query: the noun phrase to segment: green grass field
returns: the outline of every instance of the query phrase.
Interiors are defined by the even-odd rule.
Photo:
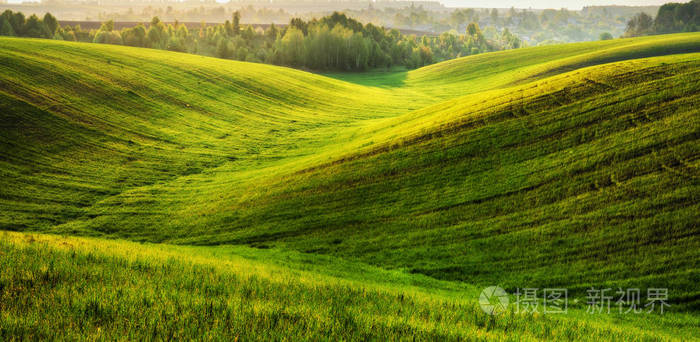
[[[15,231],[0,234],[0,339],[184,339],[197,338],[255,340],[391,340],[416,338],[423,340],[691,340],[700,336],[700,172],[700,34],[669,35],[521,49],[462,58],[411,71],[317,75],[292,69],[153,50],[41,40],[0,38],[0,230]],[[670,309],[665,315],[589,315],[581,302],[567,316],[506,314],[489,318],[477,305],[480,290],[498,284],[511,294],[518,288],[563,287],[583,303],[588,288],[668,288]]]
[[[572,308],[568,315],[508,314],[493,317],[485,315],[474,301],[479,291],[471,286],[377,268],[334,258],[274,250],[263,250],[240,246],[192,247],[4,232],[0,241],[0,281],[3,291],[0,321],[0,338],[4,340],[21,339],[54,339],[59,331],[61,339],[167,340],[171,339],[256,340],[436,340],[535,341],[543,339],[589,341],[612,340],[623,341],[689,340],[695,338],[700,319],[695,315],[684,313],[668,313],[664,315],[589,315],[579,308]]]

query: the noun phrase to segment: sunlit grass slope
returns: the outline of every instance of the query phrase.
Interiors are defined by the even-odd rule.
[[[628,341],[688,340],[694,338],[699,318],[685,314],[645,315],[590,315],[574,307],[567,315],[548,316],[510,313],[493,318],[484,314],[475,302],[479,292],[470,287],[323,257],[297,253],[227,246],[215,247],[195,247],[156,245],[94,239],[0,232],[0,339],[4,341],[48,339],[83,340],[264,340],[323,340],[336,341],[340,340],[529,341],[552,340],[598,341],[603,340]]]
[[[288,177],[285,181],[261,188],[254,197],[240,202],[230,213],[229,235],[191,237],[190,241],[269,242],[311,252],[335,254],[442,278],[482,284],[499,283],[511,288],[528,284],[534,287],[563,286],[582,291],[590,286],[673,287],[677,304],[698,306],[699,227],[698,138],[700,131],[700,55],[688,55],[631,62],[585,69],[522,87],[516,91],[490,93],[487,98],[468,98],[428,109],[422,115],[377,128],[378,134],[412,133],[406,138]],[[449,121],[435,127],[425,123],[450,117]]]
[[[691,54],[631,61],[583,69],[519,87],[451,101],[367,128],[368,136],[358,142],[389,140],[285,177],[257,183],[231,204],[230,210],[213,219],[187,206],[189,216],[176,241],[190,243],[241,243],[273,245],[315,253],[331,254],[440,278],[479,284],[501,284],[510,289],[526,284],[533,287],[562,286],[581,293],[593,285],[603,287],[669,287],[677,308],[697,308],[700,240],[699,228],[698,137],[700,130],[700,54]]]
[[[405,73],[380,76],[367,83],[352,75],[347,82],[283,68],[142,49],[0,38],[0,102],[2,119],[0,173],[0,228],[97,235],[188,244],[245,244],[337,256],[383,267],[479,285],[500,284],[510,290],[516,287],[562,286],[580,293],[590,287],[667,287],[675,309],[698,309],[700,256],[698,157],[700,73],[700,34],[683,34],[518,50],[469,57]]]
[[[695,52],[700,52],[697,34],[680,34],[675,35],[658,36],[595,42],[567,44],[560,46],[549,46],[511,50],[459,59],[433,65],[413,71],[407,74],[405,83],[414,86],[424,86],[442,84],[446,86],[425,90],[437,96],[446,96],[459,95],[497,88],[507,85],[520,84],[584,67],[632,59]]]
[[[2,38],[0,42],[0,104],[2,111],[0,185],[2,189],[0,225],[6,229],[45,228],[72,220],[84,214],[82,209],[101,199],[131,188],[170,180],[180,176],[195,174],[226,163],[235,169],[252,169],[280,159],[313,153],[319,145],[334,141],[343,128],[359,120],[390,116],[400,112],[418,108],[427,102],[425,98],[415,94],[412,101],[404,101],[392,92],[363,87],[290,69],[227,61],[190,55],[101,45],[73,44],[50,41]]]

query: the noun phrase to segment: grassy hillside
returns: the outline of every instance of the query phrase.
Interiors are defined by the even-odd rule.
[[[0,222],[5,228],[45,228],[81,217],[84,208],[127,189],[170,180],[225,164],[238,170],[255,169],[280,159],[313,153],[319,145],[336,140],[338,130],[359,120],[394,115],[395,109],[405,111],[420,107],[420,96],[414,96],[416,103],[406,103],[391,92],[362,87],[293,70],[150,50],[1,38],[0,89],[3,129],[1,138],[3,151],[2,166],[3,208],[14,208],[11,213],[4,210]],[[357,97],[367,100],[357,103]]]
[[[331,254],[441,278],[480,284],[502,284],[511,290],[523,283],[533,287],[564,286],[582,293],[593,284],[605,287],[674,287],[674,303],[697,308],[700,294],[697,284],[700,241],[698,231],[698,136],[700,125],[697,106],[700,91],[698,54],[619,63],[572,72],[521,87],[453,101],[423,110],[392,122],[371,126],[371,140],[404,135],[398,139],[310,168],[252,189],[214,223],[218,230],[199,224],[196,215],[186,226],[203,228],[188,229],[175,241],[191,243],[245,243],[273,245],[315,253]]]
[[[68,340],[99,340],[106,339],[139,340],[184,339],[242,340],[424,340],[537,341],[545,339],[587,341],[610,339],[621,341],[689,340],[693,338],[699,321],[697,317],[683,314],[650,315],[590,315],[574,307],[569,314],[552,316],[507,314],[489,319],[474,301],[479,292],[471,287],[324,257],[288,252],[227,246],[215,247],[194,247],[142,244],[128,242],[4,232],[0,237],[0,340],[51,339],[58,334]]]
[[[700,305],[700,199],[698,136],[700,129],[700,34],[682,34],[524,49],[468,57],[408,72],[321,76],[290,69],[151,50],[50,41],[0,38],[0,229],[123,238],[141,241],[204,245],[248,245],[261,250],[238,249],[235,253],[263,253],[259,258],[275,260],[274,253],[302,252],[317,258],[381,267],[412,281],[441,281],[449,287],[464,283],[478,287],[499,284],[509,291],[525,287],[565,287],[579,297],[588,288],[668,288],[672,310],[696,312]],[[492,329],[477,322],[462,332],[451,322],[441,328],[381,328],[390,337],[420,331],[428,338],[439,338],[447,331],[473,336]],[[527,338],[561,336],[551,331],[557,322],[535,327],[513,322]],[[26,256],[21,241],[4,245],[12,264],[41,262]],[[662,324],[669,329],[687,330],[686,318],[674,318]],[[357,323],[354,337],[366,336],[375,321]],[[485,338],[499,339],[513,328],[507,324]],[[375,300],[357,303],[368,315],[383,315],[365,307]],[[66,258],[52,247],[42,258]],[[335,289],[339,301],[357,292]],[[308,327],[317,335],[329,333],[326,326]],[[351,324],[329,314],[328,324]],[[309,289],[293,289],[290,297],[301,296]],[[118,275],[120,271],[110,260],[105,267]],[[233,291],[221,295],[239,300],[240,293]],[[403,307],[392,296],[387,307]],[[6,279],[23,279],[12,270]],[[317,270],[317,276],[328,276],[329,269]],[[77,267],[66,260],[65,272]],[[93,272],[88,265],[78,272]],[[148,278],[140,286],[152,286]]]

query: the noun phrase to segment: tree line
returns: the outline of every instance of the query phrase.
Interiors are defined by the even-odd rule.
[[[55,17],[48,13],[42,19],[34,15],[27,18],[21,13],[7,10],[0,17],[0,35],[41,38],[123,45],[191,53],[252,62],[264,63],[319,70],[335,70],[356,71],[397,66],[416,68],[437,62],[464,56],[505,49],[519,48],[524,45],[518,37],[507,30],[502,31],[495,39],[486,39],[478,24],[470,23],[463,34],[445,33],[438,36],[425,36],[405,35],[395,29],[389,29],[369,23],[365,24],[337,12],[320,19],[305,20],[296,18],[283,28],[271,24],[266,30],[241,25],[239,12],[234,12],[231,19],[220,25],[202,25],[197,29],[191,29],[180,23],[167,24],[154,17],[150,23],[117,30],[113,21],[104,22],[98,30],[82,30],[79,25],[61,27]]]
[[[640,13],[636,15],[628,22],[624,37],[629,37],[658,34],[662,34],[682,32],[697,32],[700,28],[700,0],[692,0],[687,3],[668,3],[661,6],[655,19],[646,13]]]

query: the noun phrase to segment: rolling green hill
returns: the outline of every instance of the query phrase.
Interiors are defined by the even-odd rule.
[[[0,38],[0,229],[123,238],[140,241],[204,245],[230,244],[327,256],[396,271],[411,279],[434,279],[483,286],[499,284],[509,291],[519,287],[565,287],[577,295],[592,287],[668,288],[674,310],[696,312],[700,305],[700,199],[698,138],[700,134],[700,34],[681,34],[523,49],[463,58],[408,72],[321,76],[290,69],[151,50],[26,39]]]

